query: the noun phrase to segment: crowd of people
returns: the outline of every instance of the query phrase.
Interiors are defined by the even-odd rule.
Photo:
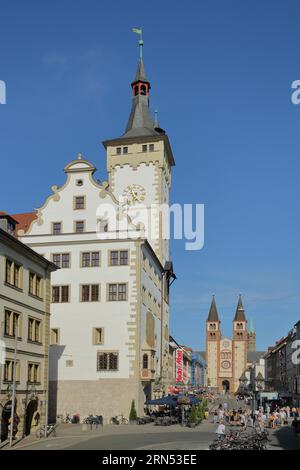
[[[289,423],[289,419],[293,418],[292,424],[296,432],[299,432],[300,422],[298,419],[298,413],[296,408],[287,406],[281,407],[276,407],[272,412],[269,403],[265,407],[261,406],[253,412],[248,408],[229,409],[226,402],[218,406],[218,408],[213,412],[213,423],[218,425],[216,432],[221,438],[224,434],[225,436],[226,425],[231,426],[240,426],[245,429],[249,427],[255,428],[258,431],[263,432],[267,426],[272,429],[283,426]]]

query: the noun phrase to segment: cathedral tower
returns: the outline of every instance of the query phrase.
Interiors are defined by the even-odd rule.
[[[250,328],[248,334],[248,352],[252,352],[256,351],[256,334],[255,330],[253,326],[253,321],[251,318],[250,323]]]
[[[247,329],[247,322],[241,296],[240,294],[235,315],[233,322],[233,369],[234,385],[234,389],[237,390],[239,386],[239,379],[246,369],[247,363],[248,338]]]
[[[221,328],[221,322],[219,318],[215,298],[213,294],[211,305],[206,323],[206,352],[207,374],[207,382],[208,386],[213,387],[218,387],[219,361],[219,356],[221,333],[220,326]]]

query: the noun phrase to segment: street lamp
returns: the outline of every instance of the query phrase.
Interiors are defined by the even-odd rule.
[[[245,392],[244,391],[246,390],[246,386],[248,382],[248,380],[244,372],[241,377],[239,379],[240,387],[241,391]]]
[[[255,394],[255,398],[257,393],[260,393],[260,407],[262,403],[261,391],[263,390],[264,381],[264,378],[261,373],[262,372],[259,372],[256,377],[255,380],[256,387]]]
[[[7,390],[7,395],[8,399],[10,399],[12,395],[12,390],[13,392],[12,385],[10,384],[8,384],[7,388],[6,392]]]

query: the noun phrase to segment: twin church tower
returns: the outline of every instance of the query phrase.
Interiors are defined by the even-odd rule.
[[[216,304],[215,296],[213,296],[206,324],[206,348],[207,378],[208,386],[222,390],[236,392],[240,386],[239,379],[247,368],[248,360],[248,352],[256,351],[256,334],[251,324],[249,332],[247,329],[247,322],[241,296],[240,294],[238,301],[237,307],[233,322],[233,338],[231,339],[222,336],[221,329],[221,323]]]

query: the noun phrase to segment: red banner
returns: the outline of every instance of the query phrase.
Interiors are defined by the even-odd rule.
[[[183,381],[183,350],[181,349],[177,349],[176,352],[176,373],[175,375],[176,379],[176,383],[182,383]]]

